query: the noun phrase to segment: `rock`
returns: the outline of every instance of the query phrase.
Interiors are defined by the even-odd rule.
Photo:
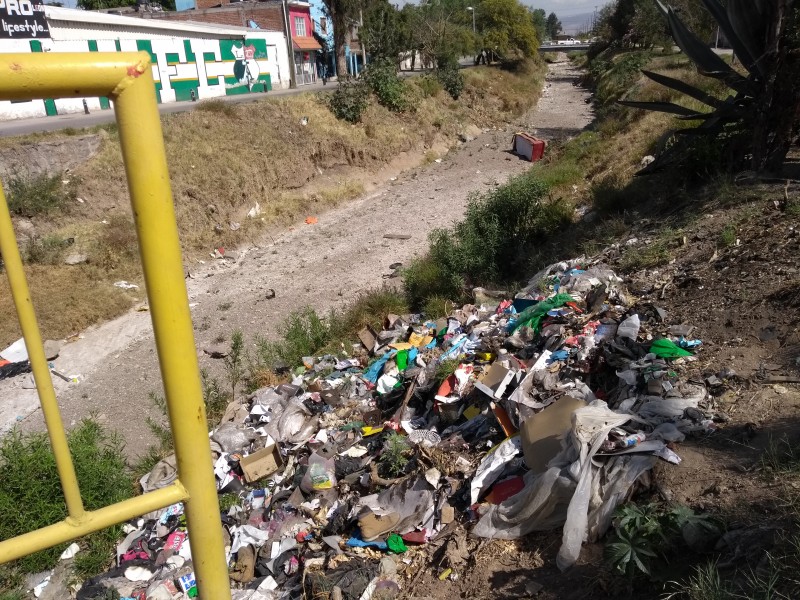
[[[203,350],[208,356],[212,358],[217,359],[225,358],[229,354],[229,350],[226,346],[219,344],[215,344],[208,346],[204,347]]]
[[[270,288],[265,293],[265,299],[269,300],[270,299],[274,299],[276,295],[276,294],[275,290]]]
[[[472,141],[478,137],[482,133],[481,129],[474,125],[468,125],[460,132],[458,136],[460,141],[466,143]]]
[[[49,361],[53,360],[59,356],[60,350],[62,346],[62,342],[58,341],[50,340],[46,340],[43,345],[46,358]]]
[[[35,237],[35,227],[32,221],[26,218],[22,218],[15,221],[15,228],[17,232],[20,237],[24,237],[31,238]]]
[[[525,591],[527,595],[531,596],[535,596],[539,594],[543,589],[543,585],[534,581],[528,581],[525,585]]]
[[[75,265],[82,264],[88,262],[88,256],[84,254],[74,253],[67,256],[64,262],[68,265]]]

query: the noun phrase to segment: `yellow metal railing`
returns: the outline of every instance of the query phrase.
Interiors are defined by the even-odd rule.
[[[149,54],[143,53],[120,53],[0,54],[0,100],[30,100],[48,98],[107,96],[113,101],[131,200],[178,467],[179,480],[168,487],[91,512],[84,509],[35,314],[6,200],[0,185],[0,253],[4,261],[55,458],[69,516],[64,521],[0,543],[0,564],[179,502],[184,500],[194,569],[200,597],[209,600],[231,599],[210,446],[178,235]]]

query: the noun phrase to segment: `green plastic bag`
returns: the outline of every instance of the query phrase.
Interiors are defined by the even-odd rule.
[[[658,358],[671,359],[692,356],[692,353],[679,347],[669,339],[663,338],[653,342],[648,352],[655,354]]]
[[[387,539],[387,545],[390,551],[397,554],[403,553],[407,551],[407,548],[401,536],[397,534],[391,534]]]
[[[551,298],[547,299],[529,307],[519,314],[518,318],[509,329],[509,334],[523,326],[531,327],[538,334],[541,329],[541,322],[549,311],[562,306],[574,299],[568,294],[559,294]]]

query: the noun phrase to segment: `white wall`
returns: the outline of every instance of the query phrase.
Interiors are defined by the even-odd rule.
[[[233,42],[236,47],[245,46],[250,40],[264,40],[267,56],[247,61],[249,72],[255,75],[269,73],[273,89],[289,87],[289,61],[283,33],[240,29],[228,35],[203,37],[199,34],[183,36],[180,31],[180,22],[171,36],[164,30],[149,31],[143,27],[119,27],[115,29],[105,24],[79,24],[63,21],[51,21],[50,26],[52,39],[40,39],[43,52],[89,52],[89,40],[95,41],[99,52],[117,52],[117,41],[121,51],[138,51],[136,40],[148,40],[156,60],[153,69],[154,80],[162,84],[160,94],[162,102],[176,102],[176,88],[181,86],[180,82],[197,81],[193,86],[199,99],[225,96],[229,87],[249,87],[245,78],[235,84],[226,83],[225,77],[233,77],[233,63],[230,58],[222,59],[220,44]],[[0,120],[46,116],[44,99],[23,103],[0,101]],[[0,39],[0,53],[18,52],[31,53],[30,40],[10,40]],[[83,98],[55,99],[57,113],[83,112]],[[100,98],[86,98],[89,111],[101,110]],[[188,40],[195,57],[195,62],[187,62],[184,40]],[[166,53],[178,54],[179,64],[168,64]],[[214,54],[215,62],[206,61],[202,53]],[[182,99],[186,99],[187,90],[184,82]],[[217,85],[208,85],[208,79],[216,79]],[[257,84],[253,93],[263,93]]]

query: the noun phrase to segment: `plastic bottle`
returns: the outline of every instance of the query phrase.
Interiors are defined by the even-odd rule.
[[[646,435],[642,432],[638,432],[627,436],[623,438],[617,442],[617,448],[630,448],[636,446],[642,442],[646,441]]]
[[[638,314],[635,314],[622,321],[619,325],[617,332],[617,337],[627,338],[635,341],[638,335],[641,325]]]

